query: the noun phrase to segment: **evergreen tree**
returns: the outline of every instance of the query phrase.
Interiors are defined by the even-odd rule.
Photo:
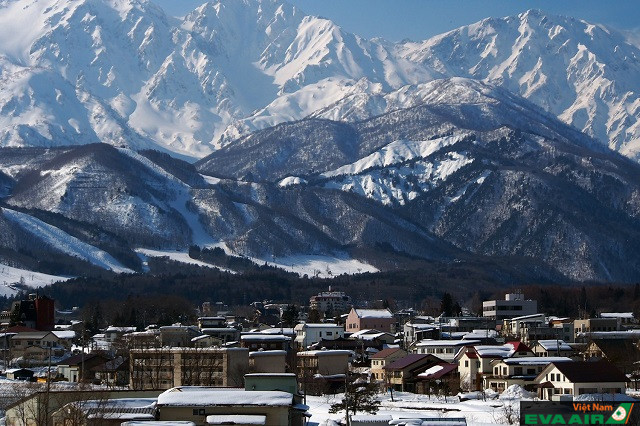
[[[378,388],[376,384],[368,381],[364,375],[353,372],[349,372],[346,376],[345,391],[344,397],[341,401],[334,404],[329,408],[329,413],[337,413],[341,411],[345,411],[345,418],[348,426],[351,425],[351,416],[361,412],[365,412],[371,414],[376,414],[379,408],[379,402],[376,398]]]
[[[296,325],[298,320],[298,310],[295,305],[288,305],[284,311],[283,310],[281,321],[282,319],[283,326],[292,327]]]
[[[451,294],[447,292],[446,291],[443,295],[441,302],[441,312],[444,316],[449,317],[453,316],[454,307],[454,303],[453,298]]]

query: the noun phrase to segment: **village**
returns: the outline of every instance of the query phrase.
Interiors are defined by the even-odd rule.
[[[631,312],[602,312],[581,318],[555,317],[538,311],[538,304],[520,292],[506,293],[502,299],[483,301],[481,317],[462,310],[455,315],[428,316],[409,308],[395,311],[375,303],[357,308],[346,293],[330,289],[311,297],[307,307],[258,301],[250,305],[253,317],[238,315],[222,303],[204,302],[197,310],[197,323],[162,326],[110,326],[93,335],[87,335],[83,321],[73,318],[75,313],[56,310],[54,300],[42,295],[30,295],[2,313],[0,340],[4,369],[0,387],[0,400],[6,425],[250,425],[313,425],[448,424],[519,424],[518,404],[521,400],[598,402],[635,400],[640,394],[640,323]]]

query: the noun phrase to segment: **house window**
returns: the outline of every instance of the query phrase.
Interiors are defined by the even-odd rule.
[[[469,361],[465,361],[465,367],[469,367]]]

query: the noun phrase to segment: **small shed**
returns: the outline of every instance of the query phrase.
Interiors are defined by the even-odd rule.
[[[24,368],[20,368],[16,369],[10,369],[6,371],[6,375],[7,379],[15,380],[30,381],[34,381],[34,371]]]

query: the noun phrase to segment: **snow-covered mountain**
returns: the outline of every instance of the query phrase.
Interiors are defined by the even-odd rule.
[[[200,172],[277,183],[291,191],[308,191],[316,187],[358,195],[386,206],[460,249],[481,256],[512,256],[538,260],[575,280],[629,280],[640,265],[640,260],[635,253],[640,244],[640,211],[638,202],[640,166],[612,151],[528,101],[504,89],[473,80],[456,78],[434,81],[423,88],[425,103],[347,124],[313,118],[285,124],[253,133],[212,154],[196,164]]]
[[[0,153],[0,168],[6,171],[7,196],[2,201],[0,255],[11,260],[11,266],[24,269],[46,253],[56,252],[85,265],[114,270],[143,270],[137,254],[187,249],[192,244],[221,247],[230,252],[263,261],[318,256],[350,259],[382,269],[402,267],[414,259],[431,262],[471,261],[507,263],[531,280],[578,280],[633,281],[640,271],[640,166],[508,90],[466,78],[436,80],[423,88],[425,103],[349,123],[313,118],[282,124],[242,137],[194,165],[157,152],[140,152],[98,144],[56,149],[3,149]]]
[[[380,39],[368,40],[349,33],[328,20],[306,15],[295,7],[277,0],[228,0],[204,4],[181,20],[166,16],[163,11],[147,0],[4,0],[0,7],[0,146],[56,146],[102,142],[136,149],[155,148],[198,159],[251,131],[310,116],[342,120],[358,120],[424,102],[424,85],[434,79],[456,76],[483,80],[505,86],[633,159],[638,153],[640,104],[633,85],[640,80],[639,51],[615,31],[569,18],[549,16],[533,11],[514,17],[489,19],[422,42],[393,44]]]

